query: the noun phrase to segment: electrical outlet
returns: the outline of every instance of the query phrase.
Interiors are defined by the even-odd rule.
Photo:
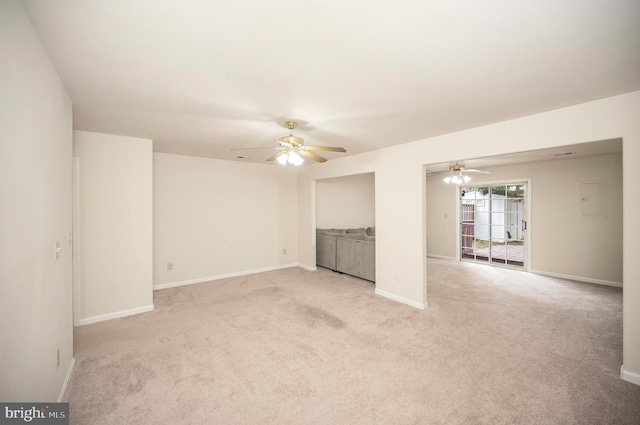
[[[167,270],[173,270],[173,264],[174,263],[171,262],[167,263]]]
[[[56,367],[59,368],[60,364],[60,350],[58,347],[56,357]]]

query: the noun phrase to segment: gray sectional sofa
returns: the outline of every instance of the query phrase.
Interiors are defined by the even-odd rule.
[[[316,265],[339,272],[351,275],[375,282],[375,227],[367,228],[333,229],[316,229]]]

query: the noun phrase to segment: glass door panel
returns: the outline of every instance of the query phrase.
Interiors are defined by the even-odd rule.
[[[476,186],[462,187],[460,193],[460,212],[461,258],[470,260],[487,262],[494,264],[524,267],[524,192],[527,186],[521,182],[507,185]]]

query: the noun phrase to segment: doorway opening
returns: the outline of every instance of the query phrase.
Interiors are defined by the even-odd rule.
[[[375,264],[375,173],[370,173],[359,174],[315,180],[315,237],[316,265],[336,272],[350,275],[364,279],[374,283],[376,279]]]

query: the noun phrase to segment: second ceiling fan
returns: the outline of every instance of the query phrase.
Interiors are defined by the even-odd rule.
[[[456,162],[454,165],[450,165],[448,171],[439,172],[428,175],[430,176],[441,175],[445,175],[443,181],[448,184],[450,183],[457,184],[468,183],[471,179],[466,173],[477,173],[488,174],[493,172],[488,170],[472,169],[467,168],[462,164]]]

